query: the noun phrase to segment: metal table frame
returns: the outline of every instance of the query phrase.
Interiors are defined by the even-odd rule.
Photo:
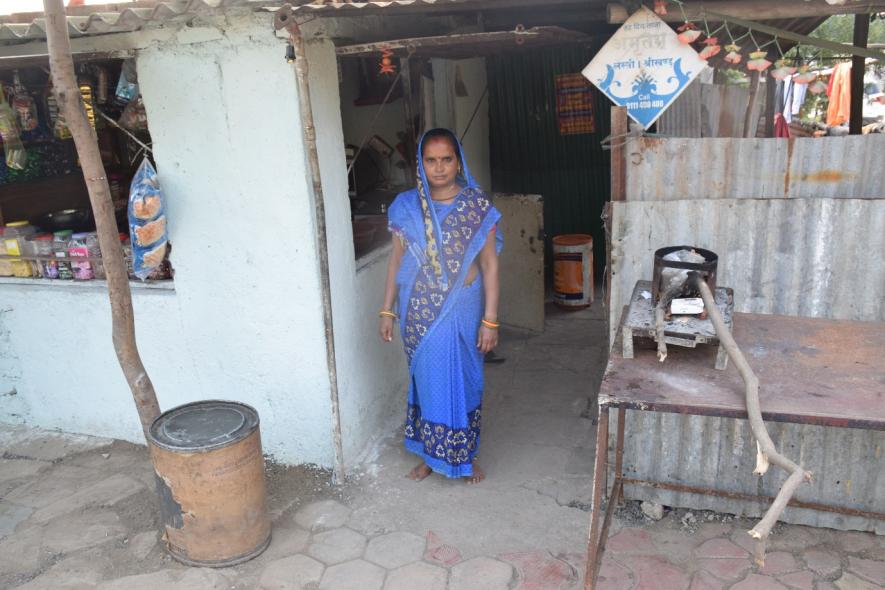
[[[637,485],[688,493],[717,496],[731,499],[772,502],[774,497],[725,491],[719,489],[637,479],[623,477],[623,464],[626,410],[665,412],[692,415],[744,418],[738,411],[718,411],[714,409],[688,405],[658,407],[644,403],[640,400],[633,401],[622,399],[599,399],[598,414],[589,535],[584,590],[593,590],[598,576],[611,522],[616,506],[623,501],[623,485]],[[885,514],[813,502],[800,501],[794,498],[787,504],[793,507],[817,510],[867,518],[885,520]],[[617,424],[614,453],[614,481],[609,491],[608,482],[609,426],[610,408],[617,408]],[[880,430],[885,428],[885,424],[864,421],[854,423],[834,418],[815,422],[822,425]],[[811,423],[803,417],[777,413],[776,421],[800,424]],[[602,503],[607,496],[608,502],[603,516],[601,509]],[[620,348],[616,341],[613,351]]]

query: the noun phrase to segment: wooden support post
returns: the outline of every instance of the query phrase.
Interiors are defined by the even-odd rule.
[[[404,114],[406,122],[406,148],[409,155],[409,171],[412,176],[411,181],[413,185],[417,179],[414,176],[416,168],[417,162],[413,160],[415,152],[417,148],[417,131],[415,127],[415,112],[413,103],[413,99],[411,69],[412,60],[408,58],[404,58],[400,60],[401,75],[401,82],[403,89],[403,100]]]
[[[864,86],[865,58],[856,55],[852,58],[851,79],[851,97],[849,127],[849,134],[858,135],[862,134],[863,119],[862,115],[864,98]],[[857,47],[867,48],[870,23],[870,14],[857,14],[855,18],[853,44]]]
[[[777,82],[772,79],[767,79],[765,83],[766,90],[765,119],[765,137],[769,138],[774,137],[774,121],[776,113],[782,112],[784,105],[783,103],[775,104],[776,94]]]
[[[753,119],[755,115],[755,109],[759,94],[760,74],[757,70],[751,74],[750,83],[750,92],[746,111],[744,119],[743,131],[741,137],[748,138],[755,136],[755,128]]]
[[[627,135],[629,131],[627,107],[612,107],[611,113],[611,201],[626,201],[626,171]]]
[[[132,393],[146,439],[151,424],[160,412],[154,388],[140,357],[136,343],[134,317],[128,275],[116,223],[113,203],[95,132],[88,120],[75,75],[65,10],[61,0],[44,0],[50,71],[59,109],[71,132],[84,176],[94,217],[107,280],[112,320],[112,341],[120,365]]]

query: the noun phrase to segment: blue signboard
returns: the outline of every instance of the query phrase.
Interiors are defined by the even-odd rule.
[[[630,17],[583,70],[582,74],[595,85],[616,104],[627,108],[629,116],[645,128],[649,128],[676,99],[707,64],[693,48],[680,42],[675,32],[650,9],[643,7]]]

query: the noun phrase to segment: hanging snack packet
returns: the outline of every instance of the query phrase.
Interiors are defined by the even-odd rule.
[[[2,137],[5,153],[5,160],[8,168],[14,170],[24,170],[27,163],[27,154],[23,145],[20,139],[20,131],[15,113],[6,101],[4,92],[0,91],[0,137]]]
[[[123,127],[131,131],[144,131],[148,129],[147,121],[147,117],[142,97],[140,95],[131,101],[125,108],[118,122]]]
[[[128,105],[138,94],[138,86],[136,82],[131,82],[126,72],[127,68],[125,66],[121,71],[116,90],[114,100],[117,105],[122,107]]]
[[[38,127],[39,123],[35,101],[21,83],[17,71],[14,72],[14,92],[13,96],[12,107],[17,116],[20,130],[24,132],[28,131],[32,131]]]
[[[164,199],[160,189],[156,171],[146,157],[136,172],[131,184],[128,210],[134,274],[142,280],[146,279],[150,274],[162,264],[166,255],[168,245]]]

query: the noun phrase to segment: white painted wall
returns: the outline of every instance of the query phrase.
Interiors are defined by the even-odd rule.
[[[402,345],[398,337],[391,343],[383,343],[377,333],[379,308],[382,302],[388,249],[374,252],[359,261],[354,260],[350,206],[348,198],[342,120],[337,79],[328,73],[335,71],[336,56],[332,42],[323,38],[310,41],[307,48],[310,75],[311,97],[318,139],[318,149],[326,212],[340,406],[345,465],[350,469],[375,438],[390,434],[405,416],[407,372]]]
[[[308,186],[294,72],[284,59],[285,42],[274,37],[268,17],[229,18],[220,37],[206,42],[183,46],[173,38],[149,46],[138,53],[138,68],[162,186],[167,196],[176,280],[174,291],[136,291],[134,302],[140,348],[163,409],[193,400],[215,398],[240,400],[258,409],[265,451],[285,462],[311,462],[330,467],[333,460],[328,379],[323,342],[323,329],[312,198]],[[0,397],[0,420],[24,409],[31,425],[141,441],[136,411],[111,347],[107,294],[98,287],[0,285],[0,346],[19,360],[1,366],[18,395]]]

